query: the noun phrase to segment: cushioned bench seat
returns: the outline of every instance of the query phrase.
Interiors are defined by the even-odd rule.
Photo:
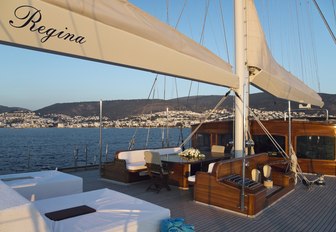
[[[137,181],[142,180],[146,178],[147,170],[146,163],[144,159],[144,155],[145,151],[155,151],[160,153],[160,155],[164,155],[175,154],[181,152],[181,147],[171,147],[169,148],[149,149],[121,151],[117,152],[114,161],[105,163],[102,166],[102,177],[105,178],[110,179],[121,182],[128,183]]]
[[[131,171],[141,171],[146,169],[146,163],[144,159],[144,155],[145,151],[155,151],[160,153],[160,155],[167,155],[177,153],[181,151],[182,150],[178,147],[175,147],[171,148],[152,149],[148,150],[137,150],[123,151],[118,153],[118,159],[121,159],[126,160],[126,165],[128,170]]]
[[[146,170],[146,168],[144,158],[144,152],[148,150],[131,150],[129,151],[122,151],[117,154],[117,158],[121,160],[125,160],[126,162],[126,168],[130,171],[141,171]]]

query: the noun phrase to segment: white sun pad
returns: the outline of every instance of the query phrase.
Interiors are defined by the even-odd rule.
[[[32,232],[39,231],[39,232],[50,231],[46,224],[44,220],[38,211],[32,206],[30,202],[0,180],[0,231],[19,231]]]
[[[33,204],[38,210],[44,218],[47,224],[52,231],[114,231],[159,231],[161,221],[170,217],[170,210],[134,197],[108,189],[102,189],[93,191],[49,199],[41,200],[34,202]],[[44,216],[45,213],[66,209],[81,205],[86,205],[96,210],[96,212],[87,214],[58,221],[53,221]]]
[[[15,190],[24,197],[29,200],[37,200],[55,197],[71,194],[77,193],[81,193],[83,190],[83,183],[82,178],[72,175],[53,170],[51,171],[45,171],[22,173],[5,175],[1,175],[0,178],[4,183]]]

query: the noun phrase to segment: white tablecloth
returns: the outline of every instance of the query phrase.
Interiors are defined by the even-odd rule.
[[[1,175],[0,178],[3,182],[15,190],[24,197],[29,200],[37,200],[55,197],[71,194],[80,193],[83,191],[83,183],[82,178],[72,175],[53,170],[51,171],[44,171],[24,173],[13,174],[5,175]]]
[[[143,231],[147,232],[155,231],[159,231],[161,221],[170,217],[170,210],[134,197],[107,189],[103,189],[83,193],[37,201],[33,203],[40,212],[49,227],[53,231],[114,231],[112,232],[119,231]],[[86,205],[97,210],[95,211],[97,212],[58,221],[52,221],[43,215],[46,213],[73,207],[80,205]]]

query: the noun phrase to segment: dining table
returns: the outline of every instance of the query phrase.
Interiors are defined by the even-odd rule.
[[[193,175],[198,171],[202,171],[206,172],[208,169],[208,165],[211,163],[230,158],[231,157],[227,154],[212,152],[203,151],[200,153],[205,156],[195,157],[188,157],[182,156],[178,154],[173,154],[161,155],[161,162],[169,172],[169,184],[177,186],[181,189],[187,190],[189,189],[188,176]]]

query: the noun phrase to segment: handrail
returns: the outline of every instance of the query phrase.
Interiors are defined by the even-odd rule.
[[[306,109],[291,109],[291,112],[310,111],[314,111],[318,112],[321,111],[325,111],[325,114],[324,112],[326,119],[326,121],[329,121],[329,113],[328,109],[308,109],[304,108]],[[287,120],[288,110],[285,110],[284,113],[284,121],[286,121]],[[304,116],[307,118],[310,116]],[[293,114],[292,117],[293,119]]]

